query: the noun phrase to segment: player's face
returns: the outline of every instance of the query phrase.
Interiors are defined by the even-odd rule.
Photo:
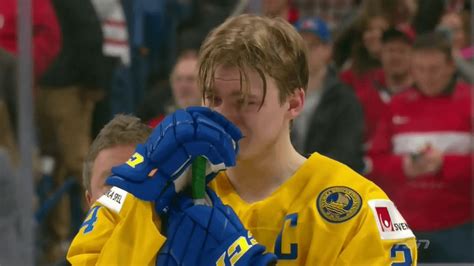
[[[91,174],[91,186],[90,191],[85,195],[90,206],[93,203],[108,190],[108,186],[105,185],[105,179],[110,176],[112,167],[119,165],[127,161],[133,153],[135,149],[135,145],[122,145],[102,150],[99,152],[94,162]]]
[[[279,92],[275,83],[272,78],[267,77],[267,89],[265,98],[261,107],[262,100],[264,96],[263,82],[258,74],[253,71],[248,71],[250,91],[246,102],[243,98],[243,93],[241,89],[239,70],[233,67],[217,67],[215,75],[214,88],[207,93],[205,104],[222,114],[240,128],[244,137],[240,142],[240,150],[238,160],[246,160],[260,158],[270,151],[274,146],[279,144],[289,133],[289,121],[296,116],[293,112],[289,111],[290,105],[288,100],[282,103],[279,100]]]

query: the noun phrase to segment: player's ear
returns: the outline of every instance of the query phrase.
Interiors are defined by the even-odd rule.
[[[86,203],[87,201],[88,206],[91,206],[92,202],[91,203],[92,197],[92,196],[87,189],[85,192]]]
[[[288,104],[288,112],[287,110],[288,118],[291,120],[295,118],[302,112],[304,104],[305,98],[305,93],[303,89],[299,88],[289,95],[288,96],[287,100]]]

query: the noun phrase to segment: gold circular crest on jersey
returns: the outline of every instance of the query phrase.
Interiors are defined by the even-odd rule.
[[[328,221],[332,223],[340,223],[348,220],[355,216],[359,211],[362,205],[362,199],[360,195],[355,191],[349,187],[341,186],[337,186],[333,187],[329,187],[320,193],[317,199],[317,207],[318,211],[323,218]]]

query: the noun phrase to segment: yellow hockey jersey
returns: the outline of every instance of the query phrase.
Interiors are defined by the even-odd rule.
[[[167,238],[161,235],[159,230],[161,223],[156,214],[152,203],[140,200],[120,188],[112,187],[109,191],[99,198],[89,211],[85,220],[70,246],[67,256],[68,261],[73,265],[155,265],[156,259],[156,255]]]
[[[359,175],[346,166],[315,152],[297,171],[294,175],[283,184],[266,199],[250,204],[241,199],[232,186],[225,174],[221,174],[212,181],[211,186],[224,203],[230,205],[240,218],[245,227],[251,232],[257,241],[267,247],[267,251],[274,252],[279,258],[278,265],[416,265],[417,254],[415,237],[403,218],[384,192],[372,182]]]
[[[416,265],[417,252],[414,236],[393,204],[380,188],[340,163],[315,153],[301,166],[299,170],[267,199],[249,204],[240,199],[224,173],[219,174],[210,184],[225,204],[229,205],[235,210],[245,227],[253,234],[257,241],[267,247],[267,251],[274,252],[279,258],[278,265]],[[154,265],[158,251],[166,239],[159,231],[160,222],[151,203],[140,200],[123,190],[113,187],[92,206],[81,228],[72,243],[67,256],[69,262],[73,265]]]

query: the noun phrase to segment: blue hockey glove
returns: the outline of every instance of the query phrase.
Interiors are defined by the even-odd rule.
[[[277,257],[273,254],[269,253],[265,253],[265,247],[257,243],[250,233],[243,226],[235,212],[228,206],[223,204],[213,191],[208,188],[207,193],[213,206],[201,205],[194,205],[192,200],[182,193],[179,194],[176,201],[172,204],[169,213],[166,231],[167,239],[157,256],[157,266],[190,265],[201,265],[205,266],[210,265],[263,265],[272,265],[276,263]]]
[[[221,115],[205,107],[191,107],[184,110],[179,110],[167,116],[153,131],[151,135],[144,144],[137,145],[136,151],[126,163],[112,168],[112,175],[106,181],[107,185],[117,186],[131,193],[142,200],[155,201],[156,210],[160,213],[166,212],[169,203],[176,193],[190,183],[190,166],[195,156],[203,156],[207,159],[206,178],[208,182],[220,171],[235,165],[238,148],[238,142],[242,136],[239,129]]]

